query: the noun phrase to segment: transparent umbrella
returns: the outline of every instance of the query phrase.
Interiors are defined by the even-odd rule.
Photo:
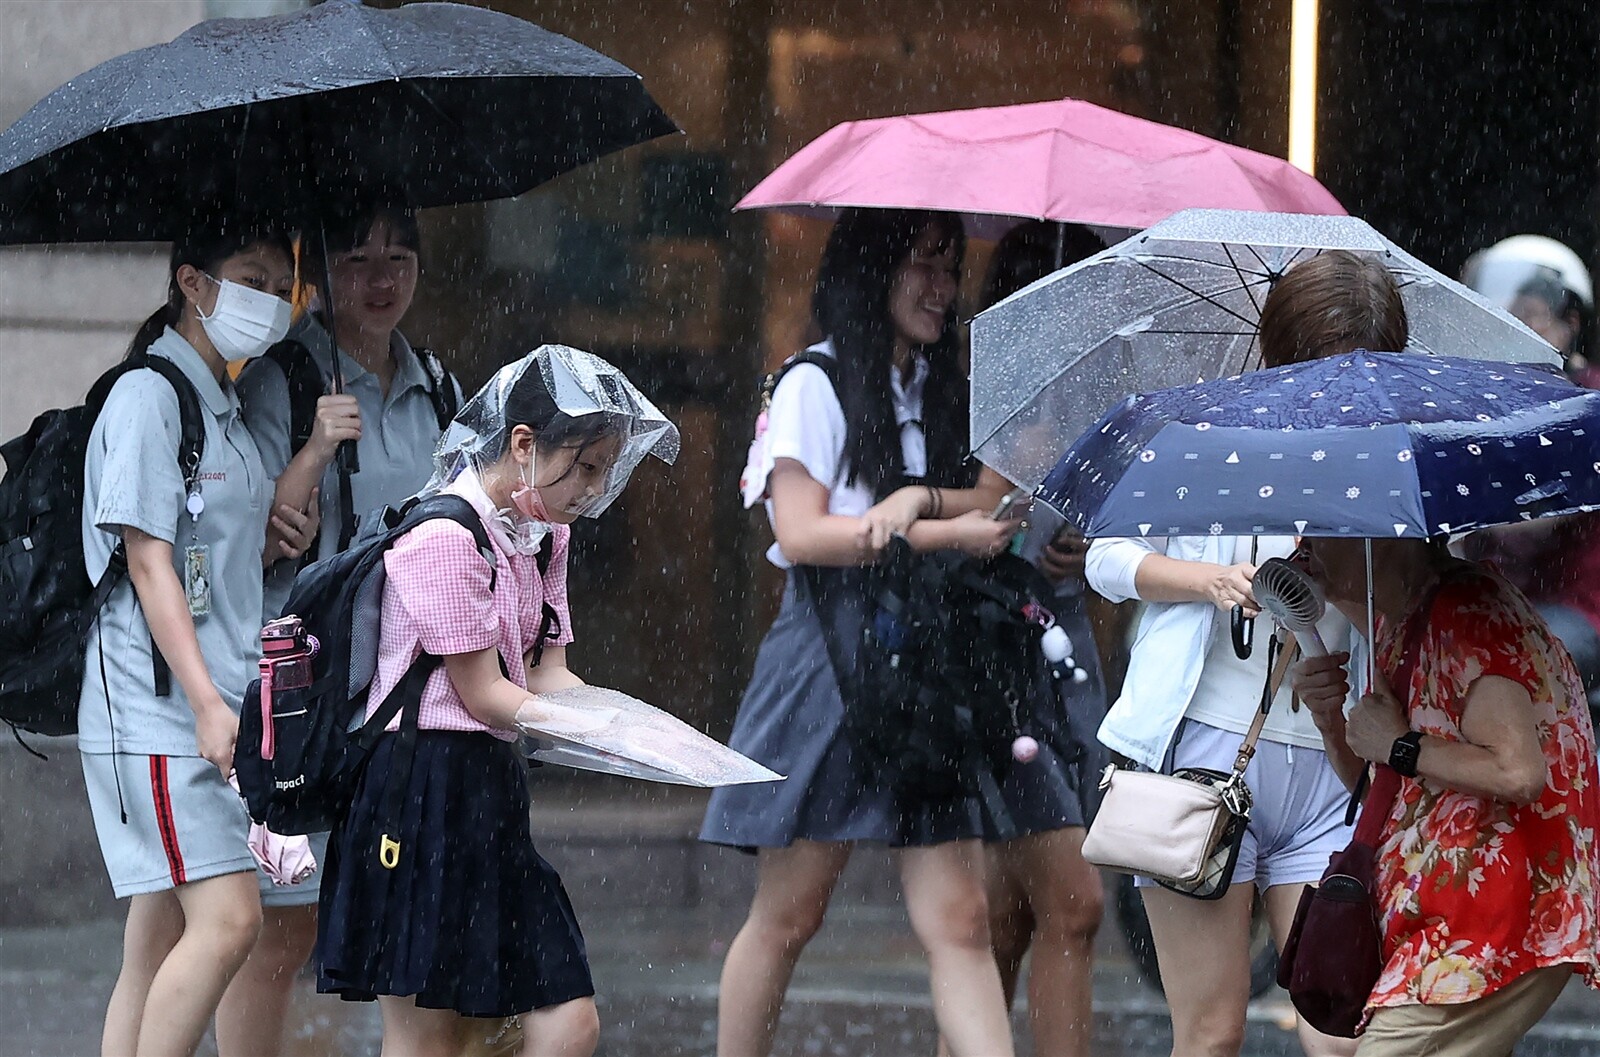
[[[518,724],[528,756],[541,762],[649,781],[703,787],[778,781],[784,777],[720,743],[668,713],[621,692],[596,686],[582,686],[537,695],[518,712]]]
[[[1413,257],[1357,217],[1188,209],[1078,264],[1050,275],[977,316],[972,325],[971,442],[979,459],[1019,485],[1037,488],[1068,446],[1128,394],[1232,376],[1261,365],[1257,335],[1260,308],[1272,283],[1296,262],[1325,250],[1340,249],[1379,257],[1396,277],[1410,320],[1411,352],[1560,367],[1559,354],[1520,322],[1467,288]]]

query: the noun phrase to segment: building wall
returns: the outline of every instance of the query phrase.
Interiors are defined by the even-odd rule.
[[[1416,255],[1455,275],[1470,252],[1519,232],[1547,235],[1568,243],[1593,269],[1600,265],[1600,80],[1593,57],[1600,51],[1600,15],[1590,0],[1544,0],[1535,4],[1504,4],[1475,0],[1446,4],[1370,4],[1364,0],[1331,0],[1323,5],[1321,127],[1324,182],[1349,205]]]
[[[93,379],[122,355],[135,328],[165,298],[164,267],[166,246],[115,245],[0,249],[0,368],[6,383],[0,387],[0,440],[21,433],[40,410],[79,402]],[[206,17],[267,15],[304,6],[304,0],[7,0],[0,8],[0,128],[7,127],[37,101],[78,73],[126,51],[165,42]]]
[[[0,249],[0,441],[20,433],[41,409],[78,403],[93,378],[119,356],[136,326],[163,296],[162,257],[155,249],[125,247]],[[38,738],[50,760],[33,759],[8,736],[0,740],[0,852],[0,891],[7,892],[0,925],[34,925],[112,915],[116,910],[101,865],[76,752],[68,738],[54,744]],[[202,0],[9,0],[0,6],[0,127],[6,127],[43,96],[79,72],[124,51],[167,40],[201,17]]]
[[[110,247],[0,249],[0,368],[6,383],[0,386],[0,439],[19,434],[39,411],[80,401],[90,382],[123,352],[134,328],[164,297],[162,255],[157,248],[118,246]],[[0,128],[10,124],[43,96],[79,72],[129,49],[165,42],[204,16],[203,0],[8,0],[0,17]]]

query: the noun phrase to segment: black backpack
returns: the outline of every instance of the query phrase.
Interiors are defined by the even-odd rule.
[[[246,691],[234,759],[239,785],[252,817],[277,833],[298,834],[329,830],[345,815],[361,766],[391,720],[400,715],[398,774],[408,773],[422,691],[443,658],[425,653],[418,656],[372,715],[364,719],[378,657],[385,576],[384,555],[401,537],[425,521],[445,517],[468,529],[490,567],[493,589],[495,555],[482,520],[469,502],[457,495],[440,494],[384,512],[384,531],[359,538],[353,546],[298,572],[283,613],[300,615],[305,629],[320,645],[312,661],[310,686],[294,689],[275,688],[272,695],[273,757],[264,760],[261,679],[254,680]],[[547,604],[538,640],[541,648],[559,619]],[[541,574],[549,564],[554,535],[547,535],[536,561]],[[390,789],[403,790],[404,781],[392,781]]]
[[[314,427],[317,401],[327,393],[328,383],[308,348],[299,340],[287,339],[269,348],[265,356],[281,369],[286,381],[290,414],[289,429],[291,458],[309,441]],[[459,409],[458,392],[450,374],[436,353],[426,348],[416,346],[413,351],[430,381],[428,392],[441,433],[447,429]],[[342,518],[340,541],[346,545],[354,537],[354,513],[349,494],[341,494]],[[319,534],[302,557],[300,567],[304,569],[315,561],[320,548],[321,528]],[[348,487],[348,475],[340,475],[341,493]]]
[[[1037,709],[1053,707],[1054,677],[1042,649],[1041,599],[1049,597],[1048,584],[1026,561],[1006,553],[984,561],[955,551],[916,553],[904,539],[895,539],[876,565],[862,569],[800,567],[801,581],[821,620],[825,645],[844,706],[843,728],[867,770],[910,802],[977,796],[1002,837],[1010,823],[996,783],[1012,764],[1011,745],[1018,735],[1044,729],[1033,721]]]
[[[888,764],[895,788],[919,798],[935,799],[959,795],[981,796],[994,816],[992,779],[1012,766],[1011,746],[1017,735],[1040,727],[1032,722],[1035,708],[1053,705],[1053,673],[1043,651],[1042,598],[1049,598],[1049,584],[1024,560],[1008,553],[982,560],[954,551],[916,553],[904,539],[895,539],[868,575],[869,606],[856,668],[858,698],[877,706],[847,710],[845,726],[857,745]]]
[[[187,492],[192,492],[204,446],[204,423],[199,395],[178,366],[163,358],[142,353],[129,357],[99,377],[81,406],[45,411],[34,420],[28,432],[0,446],[8,470],[0,483],[0,717],[14,728],[52,736],[76,733],[87,634],[111,592],[127,575],[126,549],[118,542],[105,573],[96,584],[88,579],[81,540],[85,461],[90,433],[116,381],[130,371],[149,368],[168,380],[178,397],[181,433],[179,459]],[[153,685],[159,697],[170,693],[170,672],[152,643]]]

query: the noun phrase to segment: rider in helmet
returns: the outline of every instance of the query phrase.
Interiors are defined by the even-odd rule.
[[[1583,677],[1593,711],[1600,702],[1600,514],[1591,513],[1497,528],[1476,534],[1467,543],[1471,556],[1494,558],[1504,572],[1534,602],[1553,632],[1567,647]],[[1575,252],[1556,240],[1536,235],[1517,235],[1470,256],[1463,271],[1463,281],[1499,307],[1506,309],[1561,352],[1570,378],[1586,387],[1600,389],[1600,367],[1586,354],[1594,320],[1594,290],[1589,272]]]
[[[1594,314],[1593,284],[1588,270],[1574,251],[1554,239],[1537,235],[1512,236],[1472,255],[1464,266],[1462,281],[1499,307],[1506,309],[1562,353],[1573,379],[1594,388],[1596,379],[1585,380],[1584,375],[1592,371],[1585,353]]]

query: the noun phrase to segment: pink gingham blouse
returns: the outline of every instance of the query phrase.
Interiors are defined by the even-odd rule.
[[[570,528],[555,525],[552,555],[545,577],[540,577],[535,556],[515,553],[494,523],[492,504],[474,479],[465,474],[445,490],[466,497],[484,518],[497,559],[497,575],[491,592],[490,570],[468,530],[446,518],[429,521],[403,536],[384,557],[387,579],[384,593],[378,662],[368,705],[369,716],[422,651],[443,656],[498,647],[513,682],[526,686],[523,655],[534,646],[546,597],[558,616],[546,646],[564,646],[572,641],[566,586]],[[502,740],[515,741],[517,732],[491,727],[470,715],[443,667],[430,676],[421,698],[419,729],[487,732]],[[387,729],[398,729],[398,716]]]

